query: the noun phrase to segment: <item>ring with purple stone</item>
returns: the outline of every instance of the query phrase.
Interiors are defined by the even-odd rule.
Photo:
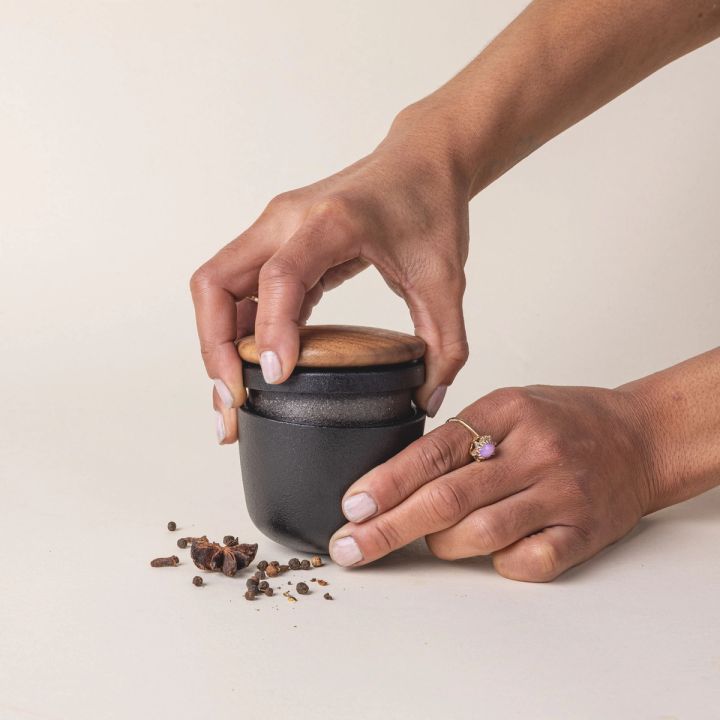
[[[481,435],[474,430],[471,426],[461,419],[456,417],[452,417],[445,422],[457,422],[467,429],[473,436],[469,450],[469,455],[477,462],[481,462],[490,458],[495,454],[496,449],[496,445],[490,435]]]

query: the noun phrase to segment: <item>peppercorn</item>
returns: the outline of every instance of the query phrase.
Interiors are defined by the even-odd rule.
[[[257,590],[259,581],[255,577],[251,577],[247,579],[246,583],[246,587],[250,590],[256,591]]]
[[[270,564],[269,564],[265,572],[266,572],[267,576],[270,577],[275,577],[279,574],[279,570],[277,566]]]
[[[173,521],[171,521],[167,523],[167,529],[170,531],[175,531],[177,528],[177,526],[175,522]]]
[[[266,596],[271,597],[274,595],[274,591],[273,588],[269,587],[263,591]]]
[[[150,563],[151,567],[162,567],[177,566],[179,563],[179,557],[172,555],[174,556],[153,559]]]
[[[311,564],[309,560],[305,559],[301,561],[301,568],[304,570],[308,570],[311,568]]]
[[[254,573],[254,577],[256,577],[260,580],[261,580],[265,579],[266,575],[267,574],[263,571],[258,570]]]
[[[307,584],[303,582],[299,582],[296,586],[296,590],[299,594],[304,595],[308,594],[309,592],[309,588]]]
[[[264,560],[261,560],[257,565],[257,569],[260,571],[264,571],[266,570],[268,566],[268,562]]]
[[[326,593],[322,596],[327,600],[333,600],[333,598],[331,594],[330,593]]]
[[[282,573],[286,572],[290,569],[288,565],[280,565],[278,569],[279,569],[280,573]]]
[[[277,560],[273,560],[269,562],[269,566],[270,565],[274,566],[279,568],[280,564]]]
[[[245,599],[250,601],[255,600],[256,594],[255,592],[249,589],[244,594]]]
[[[288,560],[288,564],[289,568],[293,570],[296,570],[300,569],[301,565],[300,560],[297,558],[292,558]]]
[[[324,564],[321,557],[316,555],[311,558],[310,562],[313,567],[320,567]]]
[[[203,585],[203,578],[199,576],[194,576],[192,580],[193,586],[194,584],[197,588]]]
[[[177,541],[177,546],[182,549],[183,549],[187,548],[188,542],[186,538],[179,538]]]
[[[269,583],[268,582],[263,580],[263,581],[258,584],[258,588],[261,592],[265,590],[269,587]]]
[[[231,535],[226,535],[223,539],[223,544],[227,546],[235,546],[239,544],[238,538]]]
[[[318,579],[318,585],[323,586],[327,586],[329,583],[325,580],[321,579]]]

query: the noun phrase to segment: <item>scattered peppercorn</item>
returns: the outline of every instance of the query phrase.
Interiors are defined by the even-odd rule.
[[[246,580],[246,585],[247,589],[255,591],[257,590],[259,582],[257,578],[251,577]]]
[[[274,595],[274,591],[273,588],[269,587],[262,592],[264,592],[266,596],[271,597]]]
[[[321,557],[316,555],[311,558],[310,562],[313,567],[320,567],[324,564]]]
[[[296,586],[296,590],[299,594],[304,595],[308,594],[309,592],[309,588],[307,584],[303,582],[299,582]]]
[[[311,578],[310,582],[315,582],[318,580],[315,578]]]
[[[263,581],[258,584],[258,588],[260,591],[264,591],[269,588],[269,584],[267,581]]]
[[[179,563],[179,557],[172,555],[174,556],[153,559],[150,563],[151,567],[162,567],[177,566]]]
[[[167,525],[167,529],[170,531],[175,531],[177,528],[177,526],[175,522],[174,521],[170,521]]]
[[[304,570],[308,570],[311,568],[311,564],[309,560],[305,559],[301,561],[301,568]]]
[[[290,569],[288,565],[280,565],[279,568],[280,573],[282,573],[286,572]]]
[[[177,541],[177,546],[182,549],[183,549],[187,548],[188,542],[186,538],[179,538]]]
[[[299,559],[297,558],[292,558],[288,560],[288,564],[289,568],[293,570],[297,570],[301,568],[301,563]]]
[[[325,600],[333,600],[333,598],[331,594],[326,592],[323,596]]]
[[[279,568],[280,564],[277,560],[273,560],[269,562],[269,566],[270,565],[274,566]]]
[[[227,546],[234,546],[239,544],[238,542],[238,538],[231,535],[226,535],[223,539],[223,543]]]
[[[203,585],[203,578],[199,576],[194,576],[192,582],[195,586],[199,587]]]
[[[256,594],[254,591],[248,589],[245,593],[244,595],[245,599],[250,601],[255,600]]]
[[[323,586],[327,586],[329,583],[325,580],[321,579],[318,579],[318,585]]]
[[[278,567],[274,565],[268,565],[267,569],[265,571],[268,577],[276,577],[279,573]]]
[[[266,570],[268,566],[268,562],[264,560],[261,560],[257,565],[257,569],[260,571],[264,571]]]
[[[263,571],[258,570],[254,575],[256,577],[260,580],[261,580],[265,579],[266,575],[267,574]]]

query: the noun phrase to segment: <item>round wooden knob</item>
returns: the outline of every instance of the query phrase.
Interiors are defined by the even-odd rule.
[[[319,325],[300,328],[300,351],[297,365],[301,367],[361,367],[404,363],[420,359],[425,353],[425,342],[418,337],[394,331],[376,328],[336,325]],[[259,359],[254,335],[245,337],[238,342],[238,352],[243,361],[258,364]]]

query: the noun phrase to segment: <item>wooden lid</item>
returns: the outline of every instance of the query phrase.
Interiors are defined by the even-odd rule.
[[[318,325],[300,328],[300,352],[297,365],[301,367],[359,367],[396,364],[417,360],[423,357],[426,345],[422,339],[408,334],[377,328],[337,325]],[[259,360],[254,335],[240,339],[237,346],[239,354],[243,361],[258,364]]]

